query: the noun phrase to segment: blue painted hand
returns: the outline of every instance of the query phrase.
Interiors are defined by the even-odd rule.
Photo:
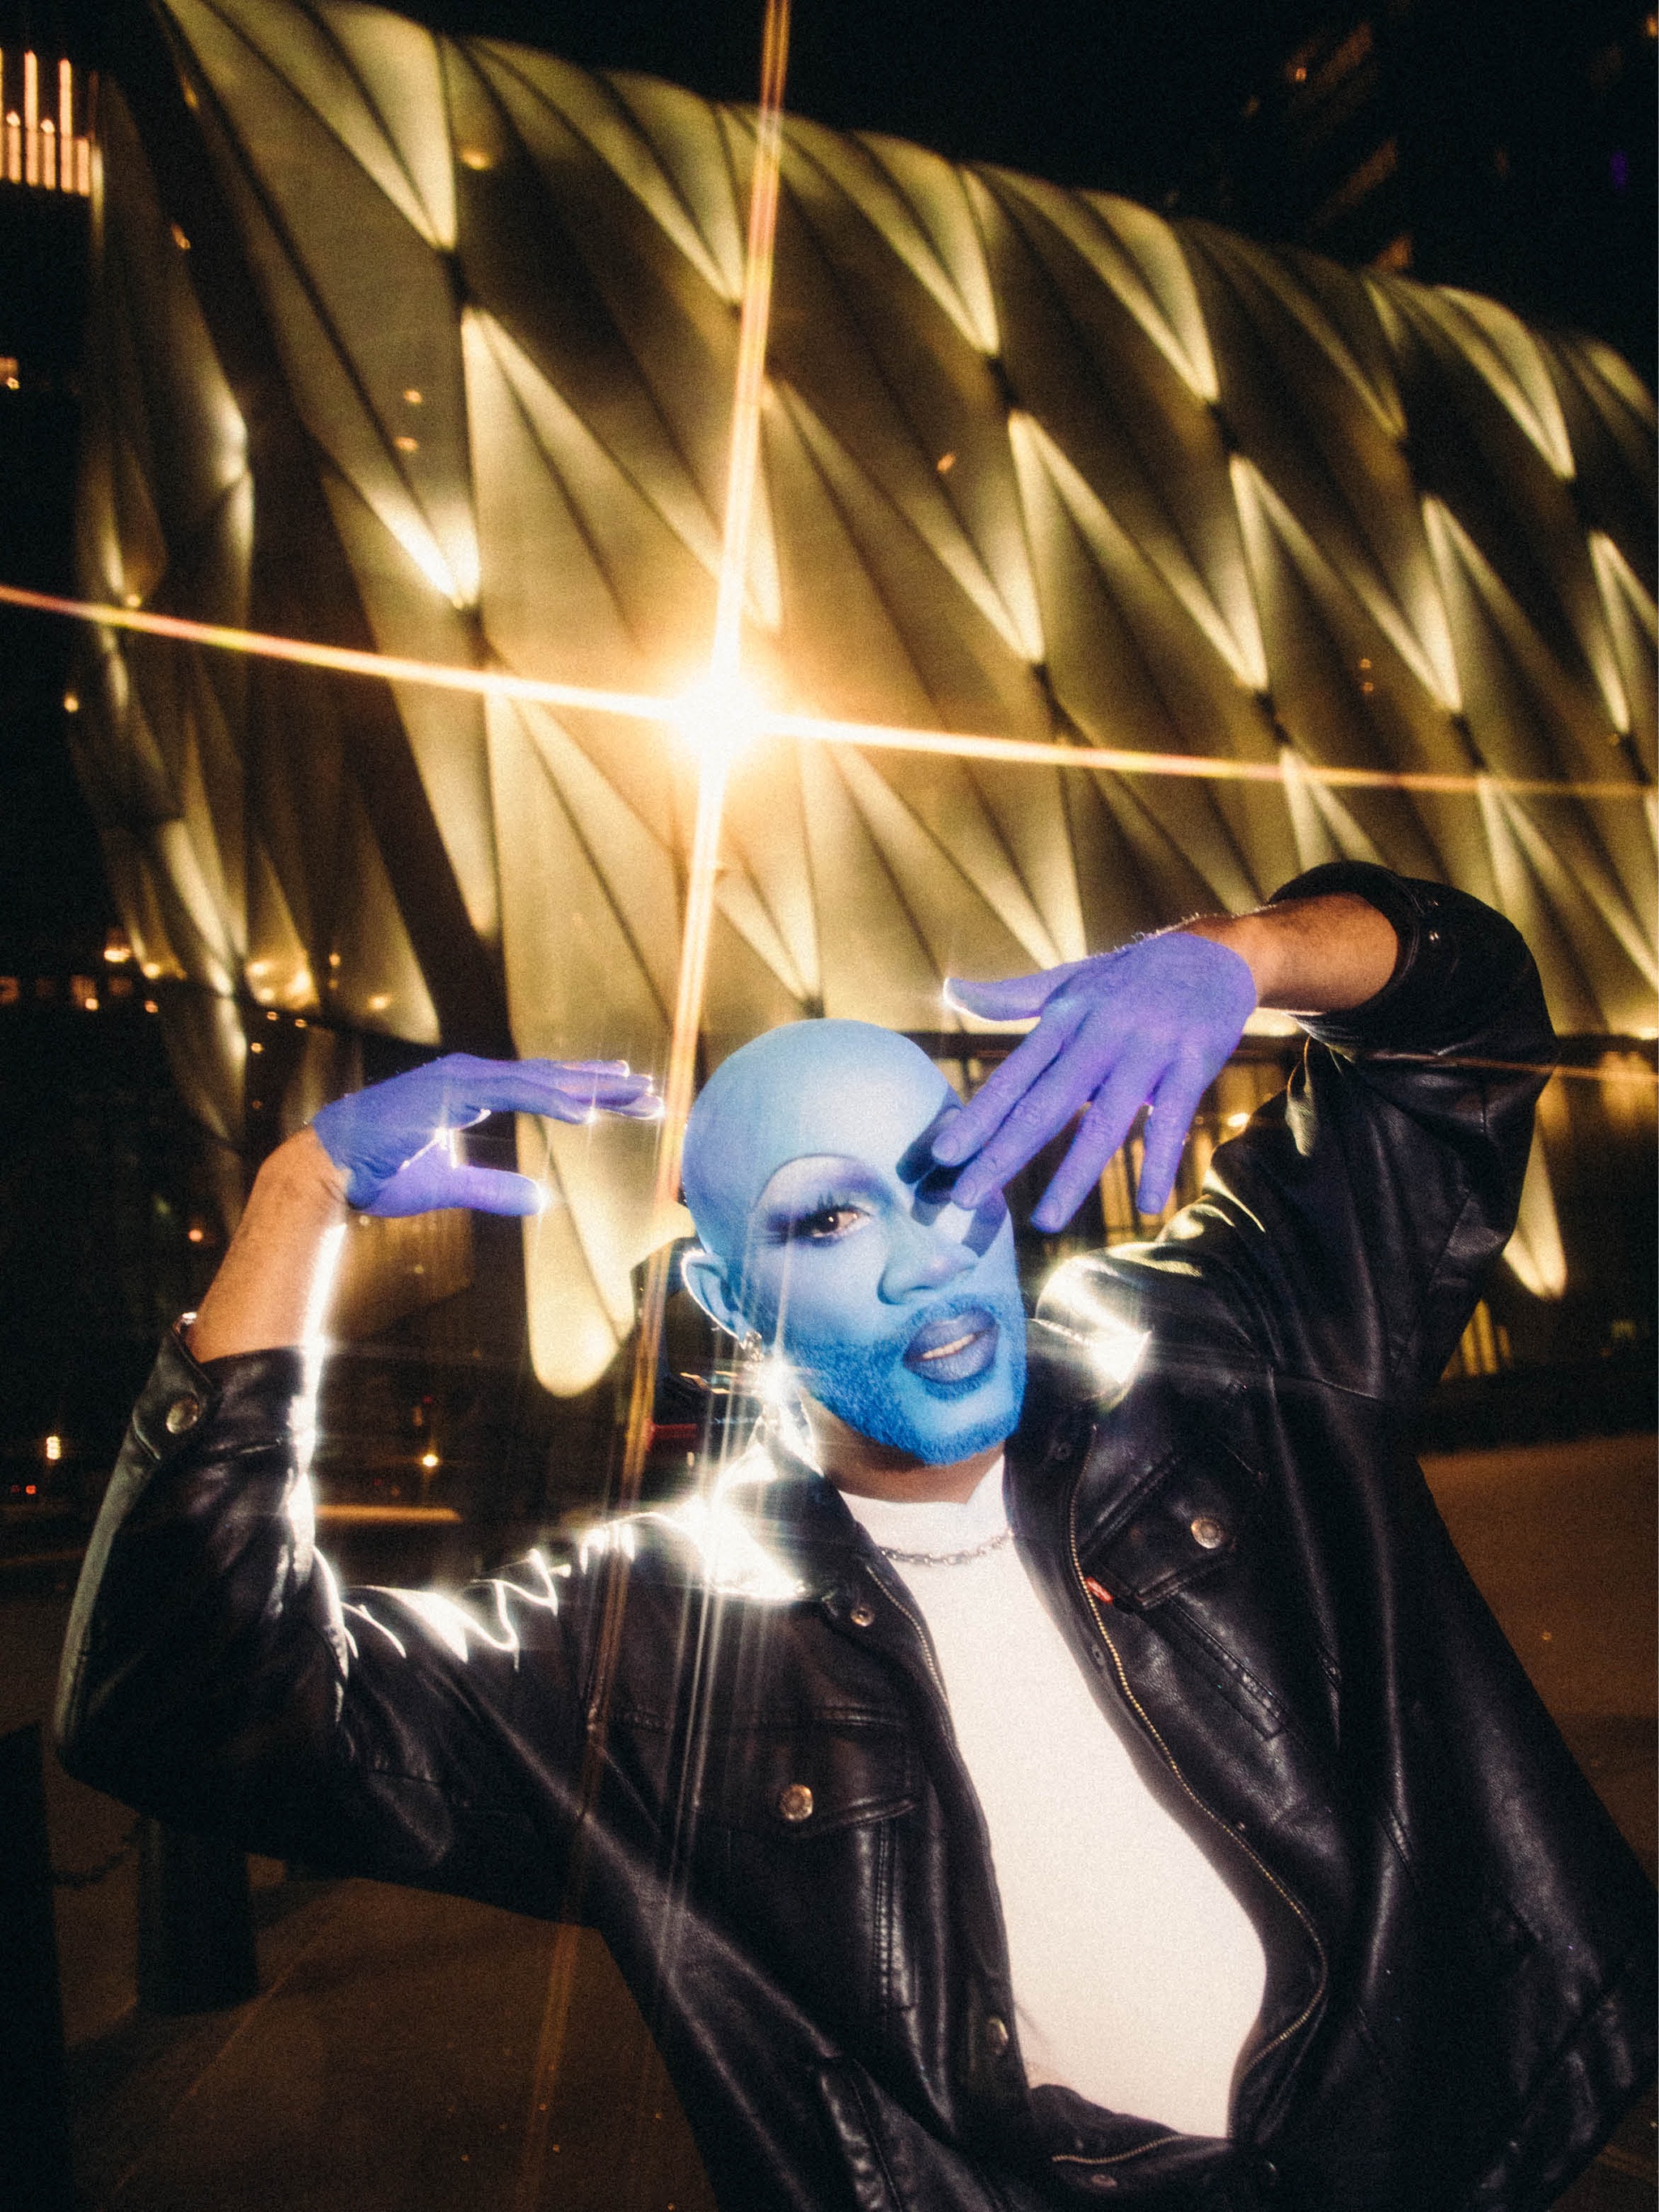
[[[1206,938],[1176,931],[1139,941],[1116,952],[999,983],[950,982],[952,1002],[981,1018],[1007,1021],[1038,1016],[1037,1025],[933,1141],[933,1156],[942,1165],[963,1167],[956,1185],[957,1204],[973,1209],[1001,1188],[1079,1112],[1083,1118],[1068,1152],[1030,1217],[1035,1226],[1050,1233],[1066,1225],[1128,1133],[1142,1105],[1151,1105],[1137,1201],[1143,1213],[1160,1212],[1172,1190],[1184,1140],[1203,1093],[1231,1054],[1257,1000],[1252,971],[1239,954]]]
[[[505,1215],[531,1215],[541,1210],[542,1193],[534,1181],[520,1174],[466,1164],[453,1158],[448,1136],[501,1110],[528,1113],[568,1122],[581,1121],[600,1110],[644,1119],[660,1111],[649,1077],[632,1073],[623,1061],[496,1061],[453,1054],[335,1101],[315,1115],[312,1126],[331,1160],[348,1175],[347,1201],[356,1211],[395,1217],[458,1206]]]

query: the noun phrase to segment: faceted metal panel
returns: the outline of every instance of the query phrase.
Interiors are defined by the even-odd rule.
[[[787,124],[759,512],[748,574],[746,666],[778,707],[852,719],[1285,764],[1284,786],[1152,779],[766,741],[738,763],[728,807],[706,1027],[711,1060],[763,1027],[818,1011],[932,1031],[951,1026],[941,978],[1066,960],[1203,908],[1247,908],[1299,867],[1345,853],[1461,884],[1510,911],[1534,944],[1562,1028],[1652,1032],[1656,816],[1646,800],[1599,801],[1327,788],[1297,773],[1306,763],[1652,784],[1656,736],[1653,403],[1625,364],[1594,340],[1532,331],[1494,302],[1264,247],[1127,204],[794,119]],[[155,0],[184,104],[171,118],[107,100],[80,562],[88,592],[234,623],[602,688],[673,692],[700,672],[712,630],[753,128],[747,112],[488,40],[445,40],[380,9],[289,0]],[[179,1067],[204,1118],[232,1145],[245,1137],[240,994],[309,1020],[282,1109],[293,1124],[352,1067],[332,1029],[662,1063],[673,985],[696,765],[671,732],[610,718],[329,678],[106,634],[80,718],[79,755],[140,958],[210,994],[173,1028]],[[655,1235],[638,1132],[523,1133],[564,1202],[526,1238],[537,1371],[556,1390],[591,1382],[629,1325],[629,1268]]]

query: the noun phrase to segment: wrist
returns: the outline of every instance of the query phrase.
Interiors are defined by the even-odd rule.
[[[1386,986],[1394,970],[1399,945],[1394,927],[1380,910],[1355,893],[1340,892],[1286,901],[1238,916],[1201,916],[1181,925],[1188,934],[1204,936],[1234,951],[1250,969],[1259,1006],[1305,1015],[1346,1010],[1364,1003]]]
[[[250,1206],[268,1202],[279,1205],[287,1218],[308,1220],[324,1227],[336,1225],[347,1212],[348,1173],[334,1162],[311,1127],[307,1126],[274,1150],[259,1167],[250,1198]]]
[[[1258,1006],[1269,1003],[1268,992],[1278,978],[1278,967],[1271,932],[1261,927],[1264,918],[1254,913],[1240,916],[1207,915],[1195,917],[1179,924],[1179,933],[1206,939],[1232,952],[1249,969]]]

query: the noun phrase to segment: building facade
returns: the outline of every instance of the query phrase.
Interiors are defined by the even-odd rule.
[[[1653,406],[1639,380],[1605,344],[1532,331],[1492,301],[1252,244],[1208,224],[791,118],[787,126],[758,528],[748,580],[745,662],[775,706],[847,719],[1279,766],[1274,784],[937,759],[766,740],[738,761],[728,806],[703,1046],[710,1062],[760,1029],[811,1012],[855,1015],[921,1034],[972,1080],[976,1045],[942,1006],[942,978],[1067,960],[1201,908],[1244,908],[1303,866],[1344,853],[1460,884],[1509,911],[1537,949],[1559,1027],[1638,1057],[1655,1031]],[[672,694],[699,672],[714,616],[752,118],[647,78],[590,74],[524,48],[437,36],[387,12],[281,0],[160,0],[132,18],[102,109],[78,561],[84,596],[253,629],[617,690]],[[229,1155],[255,1156],[335,1091],[414,1047],[623,1056],[661,1066],[678,946],[696,762],[662,726],[337,677],[110,631],[94,634],[76,679],[75,744],[139,969],[157,988],[179,1079]],[[562,1197],[526,1242],[535,1370],[555,1393],[590,1389],[633,1322],[631,1270],[651,1239],[649,1130],[521,1131],[520,1155]],[[1558,1296],[1565,1270],[1546,1122],[1512,1262],[1531,1296]],[[1329,787],[1304,771],[1328,767],[1480,777],[1472,792]],[[1620,787],[1593,799],[1508,789],[1512,781]]]

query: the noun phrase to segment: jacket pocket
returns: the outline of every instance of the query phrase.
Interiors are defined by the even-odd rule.
[[[897,1726],[817,1719],[805,1727],[733,1729],[711,1737],[702,1754],[694,1796],[701,1822],[784,1841],[806,1842],[858,1824],[889,1820],[914,1808],[918,1798],[908,1730]]]
[[[696,1816],[689,1855],[694,1879],[811,2009],[850,2030],[914,2003],[915,1965],[907,1936],[905,1862],[920,1797],[916,1755],[903,1726],[851,1723],[824,1716],[800,1727],[732,1729],[704,1745],[690,1792]]]
[[[1109,1589],[1114,1600],[1147,1612],[1201,1578],[1215,1575],[1232,1563],[1256,1511],[1265,1479],[1216,1438],[1206,1438],[1202,1448],[1170,1450],[1138,1487],[1125,1512],[1085,1550],[1085,1568]]]

